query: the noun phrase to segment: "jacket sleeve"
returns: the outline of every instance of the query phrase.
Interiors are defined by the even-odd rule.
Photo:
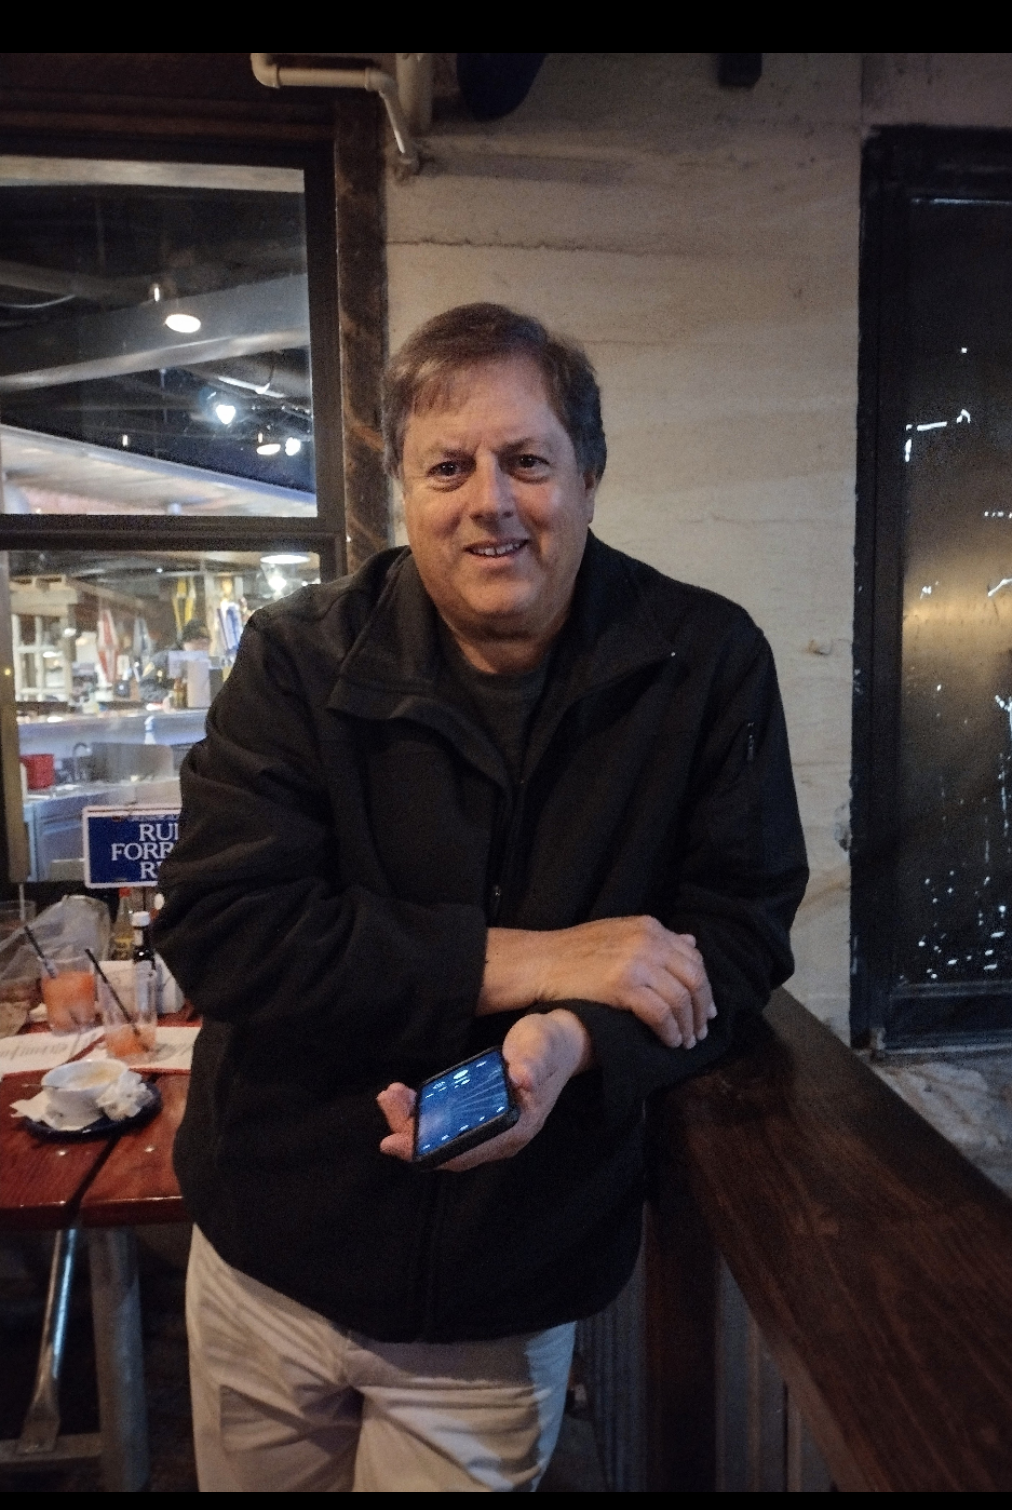
[[[773,990],[792,975],[790,929],[808,880],[804,840],[796,799],[785,722],[772,655],[766,640],[754,628],[747,647],[728,655],[709,699],[710,711],[694,764],[694,779],[674,842],[671,883],[658,917],[670,930],[694,935],[708,972],[718,1013],[705,1039],[690,1050],[667,1048],[631,1014],[590,1002],[567,1002],[591,1034],[610,1118],[636,1116],[646,1094],[705,1070],[731,1046],[742,1015],[762,1012]]]
[[[461,905],[420,906],[356,886],[338,887],[333,816],[310,707],[296,666],[283,642],[253,619],[244,634],[234,669],[209,713],[206,739],[191,750],[183,765],[181,834],[159,877],[167,901],[156,923],[155,943],[196,1008],[207,1018],[257,1030],[261,1044],[308,1046],[351,1078],[413,1072],[416,1066],[455,1062],[464,1056],[484,968],[486,924],[479,908]]]

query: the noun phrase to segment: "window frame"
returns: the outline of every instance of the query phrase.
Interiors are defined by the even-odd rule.
[[[317,511],[315,519],[225,516],[212,519],[143,515],[0,515],[0,550],[230,549],[247,551],[308,550],[318,555],[322,581],[344,574],[347,560],[338,291],[338,262],[333,139],[277,143],[238,132],[233,138],[214,135],[179,136],[166,121],[164,131],[138,138],[117,132],[53,133],[0,132],[0,153],[30,156],[296,168],[304,173]]]
[[[0,734],[0,870],[9,885],[27,873],[27,834],[22,818],[18,731],[14,690],[8,563],[10,550],[155,551],[223,549],[250,552],[310,551],[318,557],[321,581],[337,579],[390,541],[389,498],[378,435],[380,377],[386,349],[386,280],[380,112],[375,97],[345,92],[325,101],[316,93],[310,102],[257,90],[255,99],[229,97],[235,82],[223,81],[221,97],[180,99],[155,78],[151,100],[71,93],[7,92],[0,110],[0,152],[23,155],[228,164],[297,168],[304,172],[317,506],[316,519],[239,517],[0,515],[0,674]],[[58,888],[34,882],[29,891],[43,895]]]
[[[946,1026],[943,993],[921,1027],[901,1023],[889,997],[893,986],[892,921],[899,903],[896,863],[900,839],[900,736],[904,559],[903,459],[895,438],[904,430],[906,312],[910,258],[909,208],[916,199],[945,197],[1012,201],[1012,132],[922,127],[880,129],[865,145],[862,163],[853,711],[852,731],[851,1040],[856,1047],[928,1047],[937,1043],[1012,1041],[1012,980],[993,994],[993,1007],[982,1026],[962,1031],[954,1009]]]

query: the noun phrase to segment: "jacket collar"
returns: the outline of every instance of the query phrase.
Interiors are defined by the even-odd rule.
[[[444,660],[440,645],[435,607],[425,590],[410,551],[405,549],[393,559],[374,609],[346,655],[327,706],[332,710],[374,720],[405,718],[424,723],[450,738],[471,761],[501,781],[501,762],[483,730],[477,727]],[[567,709],[588,693],[675,655],[672,644],[653,619],[627,558],[590,535],[577,577],[571,614],[560,635],[542,713],[537,719],[542,749]]]

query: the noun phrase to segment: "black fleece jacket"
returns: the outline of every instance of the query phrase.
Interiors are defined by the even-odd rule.
[[[441,658],[436,617],[409,551],[384,551],[350,579],[305,590],[252,617],[234,668],[184,766],[181,837],[160,875],[167,902],[157,924],[156,944],[204,1018],[175,1159],[184,1197],[197,1223],[228,1263],[343,1325],[383,1340],[479,1339],[534,1330],[594,1313],[616,1295],[635,1262],[640,1226],[643,1101],[650,1092],[705,1068],[729,1046],[740,1015],[757,1013],[792,969],[788,932],[808,874],[770,648],[744,611],[710,592],[677,583],[590,538],[517,785]],[[518,1156],[459,1175],[420,1171],[378,1153],[385,1126],[374,1097],[392,1079],[414,1083],[503,1037],[516,1015],[475,1018],[489,925],[558,930],[590,919],[648,913],[699,941],[720,1014],[696,1049],[669,1050],[630,1014],[587,1001],[566,1002],[591,1032],[598,1067],[569,1082],[541,1133]]]

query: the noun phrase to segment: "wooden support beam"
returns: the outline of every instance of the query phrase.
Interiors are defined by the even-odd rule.
[[[381,108],[375,96],[344,90],[335,97],[336,136],[335,144],[341,380],[344,445],[344,479],[348,569],[352,571],[390,543],[389,485],[383,466],[380,427],[381,378],[386,358],[386,281]],[[316,412],[316,428],[326,423],[326,416]]]

